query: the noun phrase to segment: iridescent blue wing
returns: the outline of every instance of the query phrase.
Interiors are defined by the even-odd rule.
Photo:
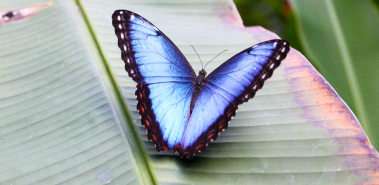
[[[231,119],[235,115],[239,105],[251,99],[260,88],[262,88],[264,81],[270,77],[275,69],[286,56],[289,51],[289,43],[283,40],[272,40],[263,42],[245,50],[234,56],[220,66],[207,76],[205,80],[205,84],[199,96],[189,121],[185,130],[184,135],[180,144],[183,149],[180,155],[183,156],[185,155],[190,158],[197,152],[203,151],[209,142],[217,138],[218,134],[226,129]]]
[[[179,145],[189,116],[189,110],[193,89],[192,83],[195,79],[196,75],[192,68],[181,52],[164,34],[148,21],[139,15],[129,11],[123,10],[116,10],[112,16],[112,21],[118,40],[118,45],[122,53],[121,57],[125,63],[125,68],[129,75],[137,84],[136,96],[138,101],[137,108],[141,116],[141,123],[146,128],[148,135],[148,139],[154,142],[158,151],[173,149]]]

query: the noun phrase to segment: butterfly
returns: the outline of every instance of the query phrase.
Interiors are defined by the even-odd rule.
[[[121,50],[121,57],[125,64],[125,69],[130,77],[137,83],[135,94],[137,98],[137,109],[141,117],[141,124],[146,128],[148,140],[154,143],[157,151],[171,150],[181,157],[192,158],[196,152],[203,152],[208,143],[216,139],[219,134],[227,128],[230,121],[236,114],[239,105],[250,100],[263,85],[264,81],[268,79],[286,56],[290,49],[288,42],[280,39],[266,41],[248,48],[235,55],[209,74],[203,68],[197,75],[185,57],[172,41],[154,25],[141,16],[133,12],[125,10],[116,10],[112,16],[112,21],[118,41],[118,45]]]

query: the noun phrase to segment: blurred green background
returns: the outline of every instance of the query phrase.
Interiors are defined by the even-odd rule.
[[[258,25],[274,32],[280,37],[290,42],[292,47],[304,54],[317,70],[321,73],[348,105],[357,117],[374,147],[378,150],[379,146],[379,53],[379,25],[378,6],[379,0],[366,0],[354,1],[332,0],[323,1],[305,0],[233,0],[243,20],[245,26],[254,26]]]
[[[302,52],[302,50],[297,33],[294,16],[289,1],[285,0],[233,0],[237,8],[243,21],[245,26],[255,26],[259,25],[275,33],[280,37],[290,42],[292,47]]]

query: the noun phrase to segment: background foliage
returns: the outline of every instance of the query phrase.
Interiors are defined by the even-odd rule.
[[[288,40],[294,48],[302,52],[327,80],[355,113],[369,138],[375,147],[379,149],[379,113],[379,101],[378,97],[379,91],[379,86],[377,82],[379,79],[379,55],[377,51],[379,39],[379,21],[377,1],[372,1],[366,0],[350,2],[336,0],[324,1],[272,0],[254,0],[250,1],[242,0],[235,0],[236,5],[246,26],[261,25],[267,29],[272,30],[282,38]]]
[[[292,47],[303,53],[302,50],[295,25],[295,21],[292,8],[287,0],[233,0],[240,14],[242,19],[245,26],[261,26],[275,33],[280,37],[286,40],[290,41]]]

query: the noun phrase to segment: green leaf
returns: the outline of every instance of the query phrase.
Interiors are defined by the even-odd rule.
[[[112,184],[315,184],[378,184],[379,155],[372,147],[355,117],[330,86],[299,52],[293,50],[253,100],[240,106],[239,112],[230,124],[228,130],[221,134],[215,142],[210,143],[205,152],[198,155],[192,160],[180,159],[171,152],[157,153],[151,143],[147,141],[145,132],[140,124],[134,96],[135,84],[125,72],[111,21],[111,15],[115,9],[127,9],[137,12],[153,22],[176,43],[195,69],[199,70],[201,66],[189,44],[194,45],[205,62],[221,51],[228,48],[227,52],[208,65],[210,71],[239,51],[256,43],[277,37],[272,33],[260,27],[244,28],[237,12],[230,1],[202,0],[173,1],[169,0],[155,1],[118,1],[86,0],[78,1],[79,7],[64,0],[55,0],[51,6],[28,18],[1,25],[0,30],[0,48],[0,184],[105,184],[107,179]],[[12,10],[31,5],[35,2],[21,2],[0,0],[1,10]]]
[[[140,140],[126,126],[124,113],[118,109],[116,97],[112,93],[112,87],[107,75],[101,74],[104,69],[99,60],[90,52],[90,47],[95,47],[85,41],[83,29],[76,18],[73,6],[63,0],[46,3],[52,5],[26,19],[22,19],[2,25],[0,29],[0,97],[0,184],[81,184],[85,183],[94,184],[111,179],[116,184],[121,183],[126,184],[147,183],[152,182],[140,145],[134,145]],[[24,12],[35,11],[33,7],[38,6],[32,1],[21,3],[17,1],[1,1],[1,6],[16,15]]]
[[[320,68],[325,77],[356,114],[371,141],[376,148],[379,148],[379,135],[374,133],[379,133],[379,116],[378,112],[379,108],[379,96],[379,86],[376,85],[379,78],[379,64],[378,62],[379,54],[376,49],[379,48],[379,18],[377,9],[371,1],[367,0],[358,1],[326,0],[322,1],[302,0],[292,0],[292,4],[297,18],[300,35],[301,40],[307,54]]]

